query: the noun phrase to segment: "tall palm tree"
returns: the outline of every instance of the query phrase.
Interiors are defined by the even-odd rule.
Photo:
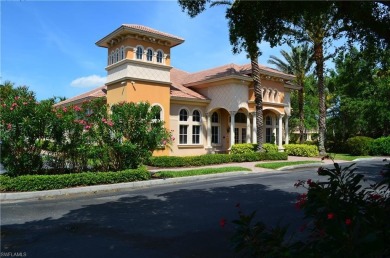
[[[295,75],[296,77],[296,82],[301,88],[298,93],[299,121],[299,131],[300,133],[299,142],[303,144],[304,138],[304,99],[304,85],[306,74],[310,71],[313,64],[313,49],[309,47],[307,43],[302,46],[295,47],[289,43],[289,47],[291,48],[291,52],[289,53],[283,50],[280,52],[285,60],[280,59],[275,56],[271,55],[267,63],[273,64],[280,70],[283,72]]]

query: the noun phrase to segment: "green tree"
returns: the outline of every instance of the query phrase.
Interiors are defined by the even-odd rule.
[[[326,44],[341,36],[343,31],[350,41],[358,40],[363,44],[374,44],[387,47],[390,42],[387,28],[390,28],[389,6],[376,2],[351,2],[345,3],[336,1],[318,2],[300,2],[298,6],[297,2],[245,1],[235,1],[227,7],[226,17],[229,21],[230,39],[233,46],[233,52],[238,52],[242,49],[246,50],[251,59],[260,55],[257,45],[265,40],[270,43],[271,47],[282,44],[288,35],[300,41],[307,41],[313,43],[314,55],[318,83],[319,105],[319,146],[321,154],[325,153],[324,145],[326,126],[326,114],[324,76],[324,48]],[[205,9],[210,0],[191,1],[187,0],[179,0],[179,4],[193,17]]]
[[[388,69],[390,64],[390,50],[382,49],[367,48],[361,51],[353,47],[350,50],[341,52],[335,60],[335,70],[332,71],[329,86],[333,96],[333,105],[330,110],[329,121],[332,129],[328,136],[333,140],[338,139],[345,141],[349,138],[354,136],[361,135],[376,138],[390,135],[390,70]]]
[[[299,124],[299,129],[300,133],[299,142],[302,144],[304,141],[304,131],[305,127],[304,120],[305,120],[304,109],[305,83],[306,75],[311,69],[313,62],[312,56],[314,52],[309,48],[308,44],[303,44],[305,45],[295,47],[289,42],[289,47],[291,48],[291,52],[289,53],[283,50],[280,52],[285,60],[280,59],[275,56],[271,55],[267,63],[273,64],[280,70],[286,73],[292,74],[296,76],[296,82],[301,88],[298,92],[298,102]]]

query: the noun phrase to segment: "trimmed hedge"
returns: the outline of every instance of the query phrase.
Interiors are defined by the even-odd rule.
[[[149,160],[148,165],[156,167],[178,167],[199,166],[219,164],[225,163],[240,162],[247,162],[267,160],[287,160],[288,156],[285,152],[268,153],[264,152],[263,153],[253,152],[255,153],[239,154],[209,154],[197,156],[186,156],[182,157],[176,156],[167,156],[151,157]]]
[[[315,157],[319,155],[319,151],[317,146],[313,145],[301,144],[289,144],[282,146],[285,148],[285,152],[289,155],[296,156],[311,157]]]
[[[378,138],[372,141],[370,147],[370,154],[373,155],[390,155],[390,136],[386,137],[384,137]]]
[[[231,149],[230,154],[243,154],[252,153],[256,152],[258,145],[259,144],[246,143],[242,143],[244,144],[234,144]],[[278,148],[277,145],[268,143],[264,143],[262,146],[265,152],[278,152]]]
[[[369,155],[371,144],[373,142],[373,138],[362,136],[354,136],[356,137],[349,138],[346,143],[347,147],[347,152],[352,155],[358,156],[362,155],[363,156],[365,155]]]
[[[12,177],[5,175],[0,175],[0,191],[35,191],[59,189],[81,186],[87,186],[103,184],[110,184],[126,182],[141,181],[150,179],[150,174],[145,167],[137,169],[131,169],[115,172],[87,172],[71,174],[53,175],[25,175],[16,177]]]

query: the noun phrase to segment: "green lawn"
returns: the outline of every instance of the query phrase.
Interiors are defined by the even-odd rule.
[[[337,160],[341,160],[352,161],[359,158],[368,158],[371,156],[354,156],[349,154],[345,154],[337,153],[335,154],[333,153],[328,154],[334,159]]]
[[[282,167],[289,166],[305,164],[311,164],[322,163],[319,161],[293,161],[289,162],[280,162],[262,163],[257,164],[254,166],[258,167],[270,169],[277,169]]]
[[[157,178],[168,178],[179,177],[194,176],[199,175],[214,174],[227,172],[242,171],[250,171],[252,170],[247,168],[241,167],[222,167],[220,168],[213,168],[193,169],[189,170],[173,171],[167,171],[157,172],[152,175],[152,177]]]

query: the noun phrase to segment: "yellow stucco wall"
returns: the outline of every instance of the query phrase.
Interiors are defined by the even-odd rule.
[[[136,103],[141,102],[148,102],[152,105],[158,105],[162,108],[163,114],[163,118],[165,122],[165,126],[169,131],[170,125],[170,118],[169,114],[170,106],[170,89],[169,85],[134,80],[134,85],[130,81],[126,81],[126,84],[117,83],[107,86],[107,102],[110,106],[117,103],[125,101],[126,102],[132,102]],[[161,150],[155,151],[154,155],[169,155],[169,150],[167,147],[165,150]]]

